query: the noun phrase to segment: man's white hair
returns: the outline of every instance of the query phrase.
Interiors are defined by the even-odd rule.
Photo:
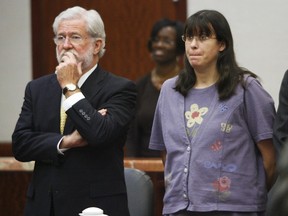
[[[87,10],[81,7],[77,6],[71,8],[69,8],[59,14],[55,19],[52,27],[55,35],[57,34],[58,27],[60,22],[64,20],[82,19],[86,22],[87,26],[87,31],[90,35],[91,37],[95,38],[103,40],[102,41],[102,47],[100,48],[99,55],[100,58],[104,55],[105,51],[105,45],[106,37],[103,20],[102,19],[99,13],[95,10]]]

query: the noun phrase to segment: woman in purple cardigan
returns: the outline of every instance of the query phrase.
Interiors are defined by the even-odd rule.
[[[165,190],[163,214],[171,216],[209,216],[213,215],[230,216],[265,216],[267,193],[275,181],[275,151],[272,141],[272,128],[275,114],[274,103],[271,97],[262,87],[258,81],[256,75],[238,66],[235,59],[232,35],[228,22],[222,14],[213,10],[202,10],[189,17],[186,22],[183,38],[186,50],[185,63],[185,69],[176,77],[168,80],[163,84],[156,108],[149,148],[162,151],[165,164]]]

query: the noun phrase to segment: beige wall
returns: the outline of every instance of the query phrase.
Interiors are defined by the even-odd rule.
[[[31,50],[30,19],[30,0],[0,0],[0,27],[1,31],[0,36],[0,92],[0,142],[11,142],[11,134],[13,130],[20,111],[23,100],[25,84],[32,78],[31,67]]]

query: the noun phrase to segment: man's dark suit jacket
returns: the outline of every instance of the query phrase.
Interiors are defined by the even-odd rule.
[[[288,137],[288,70],[287,70],[284,75],[282,81],[279,94],[279,103],[275,120],[274,127],[274,133],[273,140],[274,144],[276,147],[278,155],[278,157],[280,153],[283,149],[285,144],[286,145],[288,141],[287,139]]]
[[[52,201],[56,216],[75,216],[87,207],[93,206],[101,208],[110,216],[128,216],[127,197],[124,178],[123,157],[123,148],[129,123],[135,112],[136,91],[134,83],[124,78],[119,77],[105,71],[98,66],[94,72],[90,75],[81,88],[81,92],[86,96],[66,112],[68,116],[63,134],[70,134],[76,129],[88,142],[88,146],[84,147],[69,149],[62,155],[57,152],[57,145],[62,136],[59,129],[60,119],[61,89],[55,74],[48,75],[32,81],[26,86],[24,102],[19,118],[12,136],[13,152],[16,159],[23,162],[35,161],[35,166],[31,183],[28,189],[25,216],[49,216]],[[108,110],[107,116],[102,116],[96,111],[103,108]]]

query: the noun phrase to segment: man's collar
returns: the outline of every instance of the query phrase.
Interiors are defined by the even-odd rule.
[[[81,87],[86,80],[92,73],[96,68],[98,64],[97,64],[87,72],[81,76],[78,82],[79,89]]]

